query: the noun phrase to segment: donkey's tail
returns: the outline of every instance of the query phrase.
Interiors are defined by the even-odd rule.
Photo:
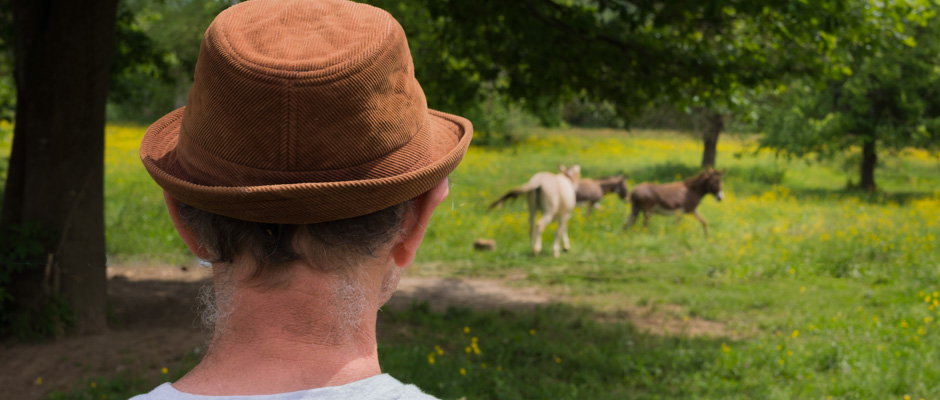
[[[540,188],[540,185],[535,183],[527,183],[527,184],[514,188],[508,192],[492,203],[490,205],[488,209],[491,210],[502,203],[506,201],[511,200],[519,196]]]

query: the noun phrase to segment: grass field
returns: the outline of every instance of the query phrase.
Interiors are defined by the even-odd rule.
[[[694,218],[654,217],[649,228],[620,229],[629,208],[611,196],[587,219],[583,207],[575,211],[570,230],[572,250],[558,258],[529,255],[527,217],[523,200],[488,213],[486,205],[539,170],[555,170],[558,164],[580,163],[587,178],[624,173],[630,186],[642,181],[669,181],[695,174],[701,146],[691,137],[668,131],[536,130],[515,146],[496,149],[473,147],[451,179],[451,196],[437,210],[413,273],[462,277],[512,278],[511,284],[543,287],[570,300],[532,313],[503,311],[477,312],[455,309],[440,316],[419,305],[408,311],[381,313],[380,351],[384,370],[443,398],[587,398],[940,399],[940,248],[940,159],[916,148],[881,156],[877,177],[881,192],[872,195],[843,190],[856,173],[857,154],[816,164],[779,159],[766,152],[756,152],[753,137],[721,137],[718,165],[727,169],[724,202],[707,197],[698,210],[709,220],[711,237],[706,238]],[[136,155],[142,128],[111,125],[107,130],[106,205],[108,248],[110,262],[176,262],[189,259],[164,213],[161,190],[147,176]],[[623,313],[643,307],[677,322],[708,321],[720,327],[715,335],[691,337],[683,332],[652,335],[636,330]],[[475,252],[470,245],[475,238],[494,238],[499,248],[493,252]],[[101,397],[86,391],[56,398]],[[549,250],[553,229],[544,237]]]

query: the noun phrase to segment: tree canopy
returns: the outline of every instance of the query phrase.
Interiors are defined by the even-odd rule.
[[[431,82],[431,96],[442,96],[452,111],[460,112],[490,92],[529,110],[546,122],[559,119],[559,106],[572,99],[612,104],[620,116],[628,120],[654,102],[714,115],[748,113],[750,105],[745,103],[750,91],[776,86],[787,76],[795,74],[824,75],[842,67],[842,62],[831,52],[833,32],[855,23],[846,12],[846,0],[820,0],[755,2],[726,0],[662,2],[645,0],[626,2],[610,0],[524,0],[517,2],[486,0],[470,2],[452,0],[404,2],[377,0],[370,2],[391,11],[402,22],[409,35],[420,32],[412,43],[421,67],[417,69],[422,82]]]
[[[936,149],[940,141],[940,27],[937,21],[938,4],[927,1],[902,1],[877,3],[865,2],[854,3],[848,12],[864,23],[841,31],[833,38],[835,53],[846,62],[841,74],[832,74],[820,79],[805,77],[793,80],[789,88],[771,99],[764,107],[765,120],[761,122],[766,132],[761,141],[762,146],[775,149],[783,155],[801,157],[810,155],[829,157],[857,146],[862,146],[862,156],[858,184],[866,190],[874,190],[878,148],[895,149],[910,146]]]

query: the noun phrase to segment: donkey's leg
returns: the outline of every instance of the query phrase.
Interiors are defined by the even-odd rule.
[[[684,215],[682,212],[676,212],[676,219],[674,223],[677,224],[681,221]]]
[[[559,221],[558,233],[556,236],[556,243],[559,236],[561,237],[562,245],[562,250],[566,252],[570,251],[570,242],[568,234],[568,223],[571,216],[571,211],[567,212],[562,212]],[[557,249],[557,244],[555,250],[556,257],[558,256]]]
[[[538,226],[537,215],[537,205],[535,199],[530,195],[528,199],[529,205],[529,214],[530,236],[530,246],[534,254],[537,255],[541,250],[541,239],[540,241],[541,231]]]
[[[643,211],[644,215],[644,225],[643,223],[644,228],[648,228],[649,221],[652,213],[652,210],[645,210]]]
[[[706,237],[708,237],[708,232],[707,223],[705,219],[696,211],[693,211],[693,216],[695,216],[701,223],[703,227],[704,231]]]
[[[541,251],[542,245],[541,241],[541,237],[546,228],[551,222],[554,216],[551,214],[543,212],[542,216],[537,220],[536,227],[536,232],[533,233],[533,250],[536,255]]]
[[[627,221],[624,223],[623,228],[624,230],[632,226],[635,222],[638,216],[640,211],[638,207],[634,205],[634,206],[631,207],[631,214]]]
[[[585,218],[589,217],[591,214],[596,205],[596,203],[592,201],[589,201],[586,209]]]

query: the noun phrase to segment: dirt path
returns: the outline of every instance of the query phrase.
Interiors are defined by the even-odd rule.
[[[159,376],[163,367],[173,368],[187,354],[205,345],[206,336],[196,320],[195,299],[208,274],[208,270],[196,267],[108,267],[108,296],[116,323],[109,332],[99,335],[69,338],[51,343],[33,344],[0,344],[0,387],[4,388],[0,399],[42,399],[52,390],[67,390],[75,387],[82,378],[109,377],[126,370],[143,371],[145,375]],[[479,309],[511,308],[524,309],[565,299],[541,289],[509,287],[504,282],[489,280],[405,276],[387,307],[398,309],[410,306],[414,300],[428,301],[433,310],[444,310],[449,304]],[[617,319],[630,319],[639,329],[657,333],[676,333],[689,334],[690,321],[678,321],[639,309],[618,313]],[[692,321],[692,334],[722,332],[707,321]]]

